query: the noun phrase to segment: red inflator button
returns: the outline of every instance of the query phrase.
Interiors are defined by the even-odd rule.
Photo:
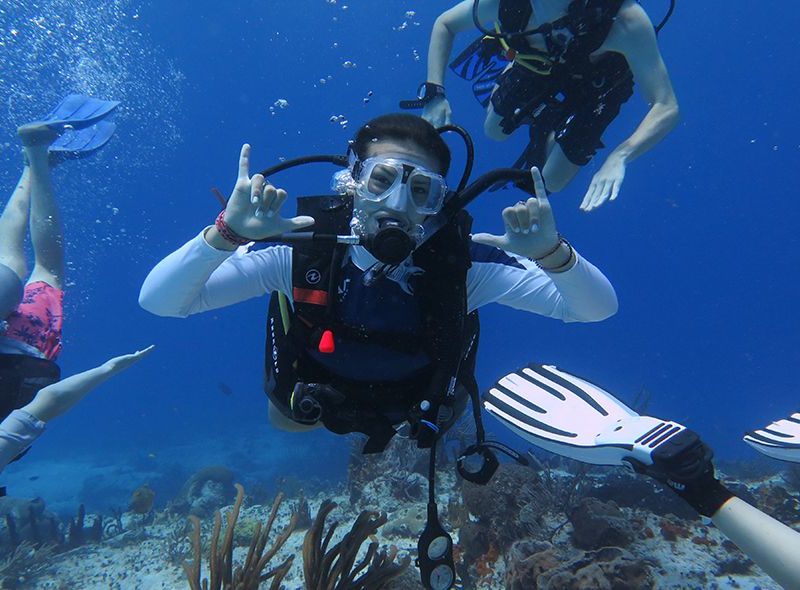
[[[329,354],[333,353],[335,350],[334,336],[331,330],[325,330],[322,334],[319,342],[318,349],[320,353]]]

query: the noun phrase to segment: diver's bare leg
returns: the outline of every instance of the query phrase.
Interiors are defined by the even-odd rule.
[[[19,180],[6,205],[0,218],[0,263],[11,270],[23,281],[27,273],[27,268],[24,250],[24,243],[27,231],[30,202],[30,170],[27,163]]]
[[[568,159],[559,145],[553,141],[553,145],[550,150],[542,172],[546,187],[549,192],[558,192],[564,189],[575,177],[581,168]]]
[[[27,164],[0,217],[0,321],[7,317],[20,304],[23,294],[22,282],[27,274],[27,268],[24,249],[24,243],[27,230],[30,201],[30,172]]]
[[[501,124],[503,118],[495,112],[492,104],[490,103],[487,109],[487,112],[484,124],[484,131],[487,137],[495,141],[505,141],[510,136],[503,132]]]
[[[44,125],[37,123],[20,127],[18,132],[23,144],[30,166],[31,205],[30,210],[30,233],[35,256],[35,265],[28,282],[42,281],[58,289],[63,289],[64,263],[63,240],[60,216],[54,197],[50,173],[48,148],[58,135]]]

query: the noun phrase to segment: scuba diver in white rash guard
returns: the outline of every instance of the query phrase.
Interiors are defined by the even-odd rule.
[[[268,319],[265,368],[272,423],[296,431],[323,425],[334,433],[360,432],[368,436],[363,452],[382,452],[400,425],[406,424],[421,448],[434,448],[436,440],[463,412],[472,396],[476,421],[481,420],[474,371],[478,331],[477,308],[493,302],[569,322],[598,322],[616,313],[617,300],[610,282],[559,234],[538,172],[507,171],[527,182],[531,197],[503,210],[504,235],[470,234],[471,219],[460,203],[492,185],[490,172],[463,190],[449,191],[445,179],[450,163],[450,151],[437,130],[419,117],[400,114],[377,117],[358,131],[347,156],[301,158],[302,163],[328,161],[347,168],[335,177],[336,195],[298,198],[298,217],[283,218],[280,212],[288,194],[249,172],[250,145],[242,147],[238,179],[227,206],[214,225],[157,264],[145,280],[140,293],[141,307],[158,315],[182,317],[272,293]],[[432,470],[430,476],[429,526],[419,543],[446,549],[438,558],[422,562],[423,580],[430,588],[447,588],[448,575],[453,575],[451,550],[436,519]],[[245,243],[260,240],[293,244],[244,248]],[[475,452],[485,457],[489,452],[481,439]],[[312,225],[313,232],[297,232]]]

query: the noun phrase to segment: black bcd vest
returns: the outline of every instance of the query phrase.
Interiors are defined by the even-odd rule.
[[[345,398],[325,407],[321,421],[334,433],[362,432],[368,436],[365,453],[382,451],[396,431],[385,414],[387,404],[402,406],[410,419],[436,420],[434,415],[415,415],[414,406],[423,399],[434,402],[432,413],[452,402],[447,396],[452,377],[471,394],[478,391],[474,371],[479,325],[477,312],[467,314],[466,275],[471,264],[469,253],[471,217],[463,211],[413,253],[413,263],[425,271],[417,277],[413,292],[418,297],[423,320],[421,342],[412,342],[398,334],[368,332],[342,323],[336,314],[336,300],[339,274],[347,246],[309,244],[293,245],[292,268],[293,310],[282,294],[272,294],[267,319],[265,361],[265,391],[274,405],[287,417],[292,418],[289,400],[297,383],[330,385]],[[432,361],[430,367],[414,377],[398,382],[358,382],[333,374],[311,357],[309,350],[316,349],[325,330],[330,330],[340,338],[372,343],[405,352],[424,350]],[[352,215],[352,198],[345,195],[299,197],[297,215],[311,215],[316,221],[313,230],[320,233],[349,234]],[[419,438],[419,446],[430,446],[430,442]]]

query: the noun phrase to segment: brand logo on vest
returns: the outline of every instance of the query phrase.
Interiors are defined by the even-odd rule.
[[[321,273],[316,269],[309,269],[305,275],[305,279],[308,284],[315,285],[320,282],[321,278]]]
[[[273,369],[276,376],[279,374],[278,355],[278,350],[277,345],[275,339],[275,323],[274,318],[270,318],[270,331],[272,343],[272,351]]]

